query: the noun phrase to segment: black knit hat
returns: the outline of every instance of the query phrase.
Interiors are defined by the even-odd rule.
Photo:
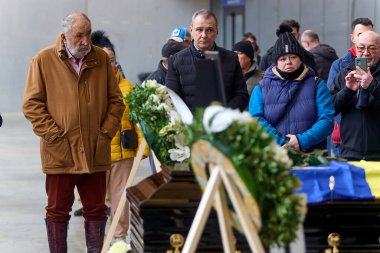
[[[276,34],[278,38],[274,46],[273,57],[274,55],[274,62],[276,62],[280,56],[287,54],[294,54],[298,55],[301,59],[303,62],[304,60],[304,56],[303,52],[304,50],[292,33],[292,29],[289,25],[285,25],[283,24],[277,29]]]
[[[238,51],[245,54],[250,58],[253,63],[254,60],[254,52],[253,47],[251,43],[252,42],[246,41],[240,41],[233,46],[232,51]]]
[[[163,59],[164,58],[168,58],[172,55],[173,55],[178,52],[186,48],[186,47],[181,44],[182,43],[174,42],[168,42],[162,47],[162,51],[161,51]]]

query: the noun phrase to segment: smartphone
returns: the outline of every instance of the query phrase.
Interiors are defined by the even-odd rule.
[[[367,59],[365,58],[364,58],[359,57],[355,58],[355,66],[359,66],[362,69],[367,72]]]

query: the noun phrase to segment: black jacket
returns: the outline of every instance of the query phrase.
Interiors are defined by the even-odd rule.
[[[163,85],[165,85],[165,80],[167,72],[167,71],[162,64],[162,60],[161,60],[158,65],[158,68],[148,76],[145,80],[145,81],[150,80],[156,80],[158,84],[159,83]]]
[[[262,71],[264,71],[273,64],[276,62],[274,62],[275,60],[273,54],[273,50],[274,50],[273,46],[267,50],[266,54],[262,57],[260,62],[259,67]],[[301,46],[304,56],[304,63],[308,66],[314,70],[316,69],[316,66],[313,55],[302,47]]]
[[[380,63],[370,69],[374,78],[367,90],[368,96],[364,105],[359,110],[358,101],[361,101],[364,93],[360,88],[358,92],[348,89],[345,84],[345,75],[356,68],[353,62],[347,68],[340,71],[333,81],[333,87],[330,91],[333,97],[333,101],[336,115],[341,113],[341,123],[340,127],[342,144],[342,157],[352,160],[359,160],[363,159],[368,160],[380,160],[380,79]]]
[[[316,66],[316,71],[318,76],[322,79],[326,81],[328,80],[329,73],[331,66],[334,61],[338,59],[338,57],[335,50],[330,46],[326,44],[320,44],[320,45],[312,49],[310,49],[310,51],[313,55]]]
[[[192,43],[191,47],[185,49],[170,57],[169,62],[169,66],[166,78],[165,85],[177,93],[184,101],[191,111],[194,111],[195,107],[195,93],[197,89],[197,73],[196,71],[198,62],[204,61],[204,57],[196,49]],[[227,106],[235,109],[236,108],[243,110],[247,107],[249,98],[246,86],[237,56],[234,52],[215,46],[215,51],[219,51],[221,61],[222,75],[224,84]]]

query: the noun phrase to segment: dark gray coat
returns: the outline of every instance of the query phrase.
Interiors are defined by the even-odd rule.
[[[353,61],[347,68],[340,71],[334,80],[330,92],[332,96],[336,115],[341,113],[341,123],[340,127],[342,144],[342,157],[352,160],[380,160],[380,119],[379,115],[380,107],[380,62],[375,66],[371,67],[371,73],[374,78],[372,82],[366,90],[366,103],[362,102],[364,91],[360,88],[358,92],[353,91],[346,87],[345,82],[345,76],[351,71],[355,69],[355,65]],[[361,105],[359,108],[359,101]]]
[[[326,44],[320,44],[320,45],[312,49],[309,51],[313,54],[316,67],[315,70],[320,78],[326,81],[328,80],[329,74],[330,69],[333,62],[338,59],[338,57],[335,50],[330,46]]]
[[[166,78],[165,85],[177,93],[184,101],[191,111],[194,111],[195,107],[195,94],[197,86],[197,63],[204,60],[204,56],[192,45],[192,46],[177,53],[169,59],[169,66]],[[227,106],[235,109],[236,108],[243,110],[247,107],[249,99],[245,81],[243,77],[239,62],[237,56],[234,52],[215,46],[214,50],[219,51],[220,55],[223,80],[224,84]]]

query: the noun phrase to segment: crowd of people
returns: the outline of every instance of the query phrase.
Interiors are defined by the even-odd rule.
[[[196,67],[205,57],[205,51],[218,51],[220,55],[224,89],[228,107],[244,110],[248,108],[249,113],[258,119],[277,142],[285,148],[291,147],[307,153],[316,149],[327,149],[330,156],[342,157],[349,160],[380,160],[379,122],[372,114],[378,111],[378,85],[376,80],[380,41],[377,33],[369,34],[373,29],[373,22],[367,18],[358,18],[352,21],[352,33],[350,37],[353,45],[345,56],[338,58],[336,51],[329,45],[321,43],[318,33],[311,29],[307,29],[301,35],[300,24],[292,19],[282,21],[276,34],[278,39],[261,58],[256,37],[251,33],[245,33],[240,41],[233,45],[232,51],[236,53],[240,68],[236,66],[236,57],[215,44],[219,24],[214,14],[206,9],[193,14],[191,29],[192,43],[189,47],[170,57],[165,85],[176,92],[192,110],[196,107],[194,98],[197,94],[196,84],[197,76]],[[361,56],[367,63],[367,70],[355,66],[354,59]],[[355,71],[352,78],[344,70],[350,69]],[[369,36],[373,39],[369,42],[358,40]],[[246,90],[242,90],[242,80],[246,85]],[[245,100],[247,96],[244,91],[248,92],[249,102]],[[338,73],[345,76],[338,79]]]
[[[190,27],[176,27],[162,47],[162,57],[156,70],[145,79],[153,79],[177,93],[192,112],[197,106],[197,82],[201,77],[197,74],[198,66],[206,60],[207,50],[219,53],[221,75],[226,106],[241,110],[246,110],[259,121],[283,148],[291,147],[304,152],[329,148],[330,154],[350,160],[380,160],[380,117],[376,116],[380,107],[380,36],[373,31],[373,23],[367,17],[353,20],[351,39],[354,45],[348,49],[348,54],[339,59],[333,47],[321,42],[317,33],[309,28],[300,34],[300,24],[294,20],[284,20],[276,31],[277,39],[261,58],[256,37],[251,33],[245,33],[242,39],[229,50],[221,47],[215,43],[218,33],[218,22],[214,12],[203,9],[193,13]],[[133,90],[133,85],[125,78],[121,68],[117,65],[115,48],[104,31],[92,32],[91,21],[84,13],[71,13],[62,20],[62,32],[56,37],[56,43],[38,52],[32,60],[28,74],[23,102],[23,111],[41,141],[41,158],[43,171],[46,175],[46,191],[48,199],[46,209],[46,223],[50,252],[67,252],[67,232],[76,189],[81,199],[86,238],[87,252],[101,252],[107,218],[106,194],[112,219],[129,175],[137,149],[123,146],[121,139],[123,131],[134,131],[140,142],[143,136],[136,123],[130,120],[128,106],[121,98]],[[127,205],[115,234],[115,240],[125,240],[129,224]],[[354,64],[356,58],[363,58],[368,68],[362,68]]]

